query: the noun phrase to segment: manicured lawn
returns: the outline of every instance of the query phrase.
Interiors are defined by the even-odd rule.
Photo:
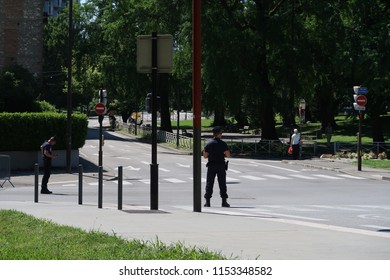
[[[0,260],[160,260],[201,260],[224,259],[224,257],[216,253],[211,252],[206,249],[192,248],[186,247],[179,243],[168,246],[159,241],[151,242],[146,242],[135,240],[128,241],[113,235],[94,231],[88,232],[67,226],[60,226],[49,221],[35,218],[20,212],[9,210],[0,210]]]
[[[390,160],[363,160],[362,163],[363,166],[371,167],[373,168],[377,168],[390,169]]]

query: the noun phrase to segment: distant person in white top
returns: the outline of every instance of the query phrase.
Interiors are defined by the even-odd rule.
[[[294,132],[292,136],[291,137],[290,145],[293,149],[293,159],[296,160],[299,158],[299,152],[301,140],[301,136],[298,132],[298,129],[294,129]]]

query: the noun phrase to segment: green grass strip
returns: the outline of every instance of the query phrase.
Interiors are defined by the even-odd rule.
[[[80,229],[67,226],[61,226],[47,220],[42,219],[38,219],[24,213],[12,210],[0,210],[0,259],[3,260],[160,260],[216,260],[225,259],[222,255],[208,251],[209,250],[194,247],[190,248],[186,247],[181,243],[166,245],[158,240],[153,242],[133,240],[126,240],[110,234],[94,231],[87,232]]]

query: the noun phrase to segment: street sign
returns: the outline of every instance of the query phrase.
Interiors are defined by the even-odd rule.
[[[363,95],[367,94],[368,93],[368,89],[365,87],[360,87],[358,91],[358,94]]]
[[[361,95],[365,95],[369,92],[368,91],[367,87],[355,86],[353,86],[354,93],[357,94]]]
[[[360,106],[356,103],[353,103],[354,107],[355,110],[360,111],[365,111],[366,109],[366,107],[364,106]]]
[[[95,110],[96,114],[100,115],[104,115],[102,114],[106,113],[106,107],[104,103],[97,103],[95,106]]]
[[[157,69],[158,73],[171,73],[173,65],[173,36],[169,34],[158,34],[157,45]],[[140,73],[152,73],[152,36],[148,35],[138,35],[137,38],[137,71]]]
[[[356,102],[358,106],[365,106],[367,103],[367,99],[365,95],[358,95],[356,98]]]

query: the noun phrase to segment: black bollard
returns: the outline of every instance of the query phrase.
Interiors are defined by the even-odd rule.
[[[122,210],[123,196],[123,168],[124,167],[120,166],[118,168],[118,210]]]
[[[39,174],[39,167],[38,163],[35,163],[34,167],[35,173],[34,191],[34,202],[37,203],[38,203],[38,196],[39,190],[38,186]]]
[[[78,204],[81,205],[82,205],[83,201],[83,168],[82,164],[79,164],[78,170],[79,174],[79,180],[78,197]]]
[[[98,208],[102,208],[103,200],[103,167],[101,166],[99,166],[99,170],[98,193]]]

